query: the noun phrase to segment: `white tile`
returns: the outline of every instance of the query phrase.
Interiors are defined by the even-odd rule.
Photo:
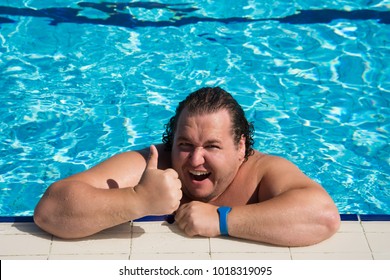
[[[369,243],[370,247],[373,252],[388,253],[390,252],[390,232],[380,232],[378,233],[366,233],[366,236]]]
[[[311,246],[303,247],[292,247],[291,250],[293,257],[295,252],[300,252],[304,253],[311,252],[322,252],[349,253],[357,252],[362,253],[369,253],[371,252],[364,234],[358,233],[340,232],[342,233],[337,233],[329,239],[317,244]]]
[[[135,222],[134,221],[132,230],[133,232],[142,233],[169,233],[176,232],[181,233],[182,231],[174,224],[169,224],[166,222]]]
[[[123,254],[117,253],[119,254],[64,254],[56,255],[52,254],[49,256],[49,260],[128,260],[129,258],[129,254]]]
[[[210,255],[209,253],[205,253],[199,252],[201,253],[136,253],[131,255],[130,259],[133,260],[210,260]]]
[[[102,254],[106,253],[117,254],[119,253],[128,254],[130,253],[131,241],[131,233],[120,233],[111,235],[107,234],[99,234],[89,237],[81,239],[75,240],[65,240],[54,238],[52,246],[51,254],[55,255],[70,254]]]
[[[267,252],[284,253],[289,253],[289,247],[283,247],[266,244],[253,241],[249,241],[247,240],[228,237],[219,237],[217,238],[210,238],[210,244],[211,252],[214,253],[246,253],[260,252],[261,253]]]
[[[23,255],[21,256],[30,255],[48,255],[50,251],[51,242],[51,237],[44,235],[1,235],[0,240],[0,256],[8,256]]]
[[[313,252],[309,253],[293,253],[292,255],[292,259],[295,260],[372,260],[373,258],[371,253],[336,253],[332,252],[328,253],[318,253]]]
[[[390,232],[390,222],[375,222],[372,221],[368,222],[362,222],[362,226],[363,226],[365,232]]]
[[[34,223],[0,223],[0,259],[7,259],[83,259],[124,260],[128,259],[141,260],[173,260],[177,259],[192,260],[206,260],[210,259],[219,260],[246,260],[313,259],[346,259],[353,260],[364,259],[390,260],[390,222],[355,222],[343,221],[338,232],[331,238],[313,246],[293,248],[281,247],[227,237],[213,238],[196,237],[192,238],[185,236],[175,224],[171,225],[164,222],[148,222],[126,223],[106,230],[89,238],[68,241],[55,238],[39,229]]]
[[[46,260],[48,259],[48,255],[46,254],[42,255],[27,255],[9,256],[0,256],[0,259],[3,260]]]
[[[0,223],[0,235],[7,234],[23,234],[27,235],[34,234],[48,234],[42,230],[37,226],[33,223]]]
[[[363,232],[363,228],[360,222],[361,221],[342,221],[339,229],[338,232]]]
[[[191,238],[178,233],[140,233],[134,232],[132,242],[132,254],[143,253],[208,253],[209,251],[209,239],[202,237],[195,237]]]
[[[373,256],[375,260],[390,260],[390,252],[385,253],[381,253],[373,252]]]
[[[211,259],[216,260],[290,260],[291,256],[289,252],[283,253],[261,253],[257,252],[251,253],[239,253],[235,252],[237,253],[211,253]]]

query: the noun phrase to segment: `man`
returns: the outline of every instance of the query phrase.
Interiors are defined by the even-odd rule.
[[[313,244],[328,238],[338,230],[340,219],[336,206],[325,190],[318,184],[307,177],[292,163],[282,158],[268,155],[253,150],[253,126],[247,120],[241,107],[230,94],[219,88],[203,88],[191,94],[179,104],[175,114],[168,123],[163,138],[164,145],[151,146],[149,150],[126,152],[115,156],[90,169],[54,183],[48,189],[35,209],[34,217],[36,224],[46,231],[63,238],[77,238],[87,236],[116,225],[148,215],[162,215],[174,213],[176,224],[189,236],[199,235],[209,237],[224,235],[285,246],[303,246]]]

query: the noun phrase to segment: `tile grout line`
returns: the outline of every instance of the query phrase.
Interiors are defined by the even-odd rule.
[[[212,254],[211,243],[211,239],[209,236],[208,240],[209,246],[209,250],[208,255],[209,253],[209,259],[212,260]]]
[[[292,252],[291,247],[288,247],[289,250],[290,260],[293,260],[293,256]]]
[[[46,259],[49,260],[51,255],[53,243],[54,241],[54,235],[51,235],[51,239],[49,249],[49,251]]]
[[[358,216],[360,226],[361,226],[364,236],[365,239],[370,250],[370,253],[373,260],[375,260],[372,248],[371,249],[371,245],[367,237],[365,229],[362,223],[362,219],[361,221],[360,216]]]
[[[131,224],[130,229],[130,244],[129,253],[128,260],[131,260],[133,247],[133,232],[134,234],[133,228],[134,224],[133,221],[130,221]]]
[[[367,222],[363,219],[357,218],[355,223],[360,226],[360,230],[357,231],[357,227],[351,228],[352,232],[359,232],[364,234],[364,239],[360,239],[360,244],[367,244],[370,251],[370,257],[368,257],[368,251],[365,250],[367,259],[375,260],[376,248],[376,241],[367,237],[372,233],[381,232],[378,228],[371,228],[370,221]],[[134,242],[134,237],[137,231],[135,233],[134,231],[136,227],[133,223],[130,223],[130,229],[128,226],[125,232],[130,233],[126,236],[130,237],[130,243],[125,244],[130,251],[126,251],[127,256],[121,255],[126,258],[131,260],[133,253]],[[49,259],[53,257],[52,255],[55,248],[54,247],[54,242],[58,243],[58,239],[53,235],[47,235],[47,241],[49,245],[48,252],[40,254],[34,253],[30,255],[33,256],[42,257],[42,259]],[[208,238],[208,253],[208,257],[210,261],[214,258],[218,258],[218,256],[214,256],[213,247],[214,247],[212,243],[214,239]],[[296,256],[299,259],[296,255],[295,249],[293,252],[293,247],[288,247],[289,253],[289,259],[293,260]],[[11,233],[11,231],[5,230],[5,235],[22,235],[24,234]],[[370,244],[370,239],[371,240],[373,244]],[[348,228],[347,232],[351,232]],[[54,253],[55,257],[58,254]],[[38,234],[39,237],[42,234]],[[329,253],[333,253],[330,250]],[[22,227],[23,232],[25,231]],[[119,230],[124,230],[120,228]],[[365,240],[366,243],[362,241]],[[367,227],[367,230],[364,229]],[[109,255],[110,253],[106,253]],[[11,253],[9,256],[11,257]],[[30,229],[30,227],[27,228]]]

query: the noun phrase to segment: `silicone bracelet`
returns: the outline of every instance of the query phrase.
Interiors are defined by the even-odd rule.
[[[222,235],[228,236],[229,235],[228,231],[227,218],[228,214],[231,210],[233,208],[225,206],[222,206],[217,209],[217,210],[219,214],[219,223],[221,236]]]

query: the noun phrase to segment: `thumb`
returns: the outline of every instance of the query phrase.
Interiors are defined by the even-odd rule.
[[[146,169],[157,169],[158,163],[158,152],[157,148],[153,145],[151,145],[150,148],[149,158],[146,167]]]

